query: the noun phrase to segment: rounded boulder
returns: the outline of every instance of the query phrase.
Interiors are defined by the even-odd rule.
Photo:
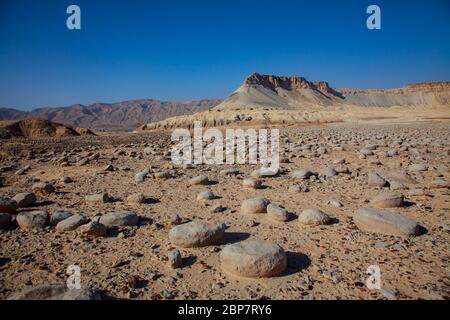
[[[172,244],[176,246],[185,248],[198,247],[203,247],[216,244],[220,244],[224,238],[225,232],[225,226],[224,224],[209,222],[197,221],[193,221],[188,223],[176,226],[171,229],[169,233],[169,238]]]
[[[242,202],[241,209],[241,213],[246,214],[256,214],[267,213],[267,207],[270,203],[271,202],[267,199],[263,198],[257,198],[253,199],[249,199]]]
[[[374,197],[370,202],[373,207],[380,208],[389,208],[400,207],[403,205],[404,199],[403,195],[399,193],[393,192],[383,192]]]
[[[128,211],[121,211],[117,212],[111,212],[104,215],[100,217],[99,221],[100,223],[105,225],[106,226],[133,226],[137,224],[139,220],[139,216],[136,213]]]
[[[330,218],[327,214],[320,210],[315,208],[310,208],[305,210],[300,214],[298,218],[298,222],[303,225],[308,225],[315,226],[320,225],[327,224],[330,222]]]
[[[30,230],[36,229],[39,230],[45,228],[48,222],[48,213],[44,211],[32,211],[30,212],[22,212],[17,215],[16,220],[18,224],[21,229]]]
[[[283,249],[274,242],[258,240],[247,240],[241,242],[225,246],[222,250],[220,256],[221,265],[223,270],[232,274],[243,277],[254,278],[262,278],[278,276],[285,270],[287,263],[287,258]]]

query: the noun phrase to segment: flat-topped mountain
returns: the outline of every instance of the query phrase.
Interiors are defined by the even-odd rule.
[[[285,77],[269,75],[263,75],[255,73],[246,79],[241,87],[215,109],[234,109],[246,106],[267,108],[298,109],[314,106],[349,105],[382,107],[401,106],[436,106],[449,105],[450,93],[450,82],[423,83],[410,85],[403,88],[393,89],[360,90],[356,89],[332,89],[328,82],[322,81],[311,82],[302,77]]]
[[[288,109],[292,108],[319,105],[325,106],[340,103],[343,97],[340,93],[331,88],[327,82],[320,81],[314,82],[309,81],[302,77],[285,77],[269,75],[263,75],[255,73],[244,80],[244,83],[228,98],[221,104],[215,108],[216,110],[233,109],[239,109],[243,107],[258,108],[265,108]]]
[[[290,77],[259,74],[255,73],[244,80],[243,84],[229,97],[220,104],[210,110],[189,116],[182,116],[170,118],[160,122],[147,124],[142,129],[168,128],[182,126],[190,127],[195,120],[201,120],[205,125],[216,126],[234,123],[238,124],[243,122],[267,125],[279,123],[284,124],[293,124],[309,122],[320,122],[353,121],[366,118],[402,118],[450,117],[450,82],[438,82],[413,84],[402,88],[365,90],[351,89],[334,89],[325,81],[309,81],[302,77]]]

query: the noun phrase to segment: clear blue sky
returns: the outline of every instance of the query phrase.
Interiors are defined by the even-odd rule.
[[[417,82],[450,80],[450,0],[409,1],[405,0],[344,0],[315,1],[285,0],[154,0],[115,0],[0,0],[0,107],[14,107],[24,109],[48,106],[64,106],[76,103],[113,102],[131,99],[154,98],[164,100],[183,100],[226,97],[238,87],[246,76],[254,72],[282,75],[300,75],[312,80],[325,80],[335,87],[374,88],[395,87]],[[369,4],[378,4],[382,11],[382,31],[369,31],[366,27],[366,9]],[[66,27],[66,7],[71,4],[80,5],[82,13],[82,31],[69,31]]]

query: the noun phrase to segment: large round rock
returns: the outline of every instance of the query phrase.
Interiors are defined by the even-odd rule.
[[[145,195],[143,193],[139,192],[137,193],[135,193],[127,197],[127,203],[130,204],[140,204],[145,203],[146,199]]]
[[[370,202],[373,207],[380,208],[389,208],[400,207],[402,206],[404,202],[404,198],[402,194],[394,192],[382,192],[374,197]]]
[[[81,226],[76,230],[82,234],[84,234],[90,236],[94,236],[99,237],[104,235],[107,231],[107,227],[104,225],[100,223],[95,221],[92,221],[88,223]]]
[[[298,218],[298,222],[303,225],[308,225],[315,226],[319,225],[328,224],[329,223],[331,219],[330,218],[327,214],[320,210],[315,208],[310,208],[305,210],[300,214]]]
[[[227,245],[221,252],[220,257],[222,268],[225,271],[238,276],[253,278],[260,278],[277,276],[285,270],[287,263],[287,258],[283,249],[274,242],[258,240],[247,240],[235,244]]]
[[[27,230],[31,230],[35,229],[39,230],[44,229],[48,222],[49,218],[48,213],[44,211],[33,211],[29,212],[22,212],[17,215],[16,220],[20,228]]]
[[[32,206],[37,200],[37,199],[34,193],[26,192],[22,193],[19,193],[12,199],[16,201],[18,206],[22,208]]]
[[[72,216],[73,214],[69,212],[59,210],[51,214],[50,219],[50,224],[53,228],[54,227],[59,223],[64,220]]]
[[[83,215],[79,214],[74,214],[76,215],[72,215],[66,219],[63,220],[56,225],[56,230],[64,232],[67,231],[72,231],[85,224],[88,223],[88,219]]]
[[[225,232],[225,226],[222,224],[209,222],[197,221],[193,221],[188,223],[176,226],[170,230],[169,234],[169,238],[172,244],[176,246],[187,248],[196,247],[202,247],[210,245],[219,244],[223,240]]]
[[[139,220],[139,216],[136,213],[128,211],[121,211],[117,212],[114,212],[108,213],[100,217],[99,222],[107,226],[133,226],[137,224]]]
[[[98,193],[100,194],[86,195],[85,197],[85,201],[88,202],[92,202],[107,203],[111,200],[108,194],[106,193]]]
[[[267,199],[263,198],[257,198],[253,199],[249,199],[242,202],[241,209],[241,213],[246,214],[256,214],[267,213],[267,207],[270,203],[271,202]]]
[[[39,183],[35,183],[32,187],[33,192],[37,195],[44,195],[42,196],[48,195],[55,192],[55,187],[51,184],[47,182],[37,182]]]
[[[417,222],[409,218],[393,212],[374,208],[361,208],[356,211],[353,217],[355,223],[359,229],[370,232],[384,234],[388,235],[403,236],[409,237],[418,235],[420,231],[420,227]]]
[[[189,184],[192,185],[208,185],[209,183],[209,179],[208,177],[204,175],[199,175],[201,176],[197,176],[190,179]]]
[[[287,210],[283,208],[273,204],[269,204],[267,207],[267,212],[269,217],[273,220],[281,222],[285,222],[289,220],[289,214]]]
[[[385,186],[387,182],[386,180],[377,173],[375,172],[369,172],[368,175],[368,185],[372,187],[379,187],[381,188]]]

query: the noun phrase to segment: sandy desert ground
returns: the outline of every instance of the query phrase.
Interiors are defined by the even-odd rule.
[[[282,165],[278,176],[253,178],[262,181],[261,189],[244,188],[243,183],[257,167],[252,165],[176,167],[170,162],[170,132],[157,132],[60,138],[2,140],[0,168],[0,195],[4,212],[6,200],[25,192],[35,193],[38,198],[11,214],[12,220],[0,228],[0,298],[5,299],[24,289],[43,284],[66,283],[68,265],[80,265],[82,285],[98,293],[104,299],[449,299],[450,205],[450,124],[440,123],[364,125],[339,124],[285,129],[281,131]],[[220,253],[224,246],[248,239],[271,240],[281,246],[287,254],[287,267],[280,276],[268,278],[241,278],[221,269]],[[386,209],[416,221],[421,226],[416,236],[393,236],[359,229],[353,218],[356,209],[373,206],[371,202],[380,193],[396,193],[405,196],[399,207]],[[103,236],[91,236],[82,226],[70,231],[48,225],[41,229],[19,227],[16,218],[21,212],[44,211],[53,219],[58,211],[81,214],[87,218],[80,225],[92,220],[102,222],[100,217],[108,212],[133,211],[140,217],[136,226],[110,226]],[[176,248],[168,238],[169,230],[181,221],[212,221],[226,224],[225,239],[220,243],[199,248]],[[275,221],[269,214],[243,214],[240,209],[244,200],[263,197],[292,213],[288,222]],[[331,218],[327,224],[313,226],[301,224],[297,218],[306,208],[319,208]],[[366,287],[367,267],[378,264],[381,271],[382,290],[370,290]],[[171,268],[167,255],[174,249],[181,251],[182,263],[178,268]],[[206,185],[191,185],[190,178],[206,175],[210,182]],[[198,193],[210,190],[216,197],[211,200],[197,200]],[[295,171],[305,168],[316,174],[305,180]],[[88,196],[105,192],[110,197],[100,196]],[[54,188],[43,185],[38,182],[49,182]],[[127,197],[140,192],[141,196]]]

